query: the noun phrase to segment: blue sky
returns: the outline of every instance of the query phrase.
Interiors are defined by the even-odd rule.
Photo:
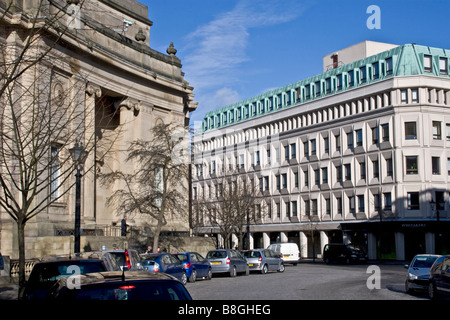
[[[201,121],[206,112],[225,106],[321,73],[323,56],[354,44],[367,40],[398,44],[414,43],[435,47],[450,49],[449,0],[243,0],[137,0],[149,7],[149,18],[154,23],[150,33],[150,47],[165,53],[170,42],[174,42],[177,53],[182,62],[186,80],[194,87],[195,99],[200,105],[191,116],[192,121]],[[369,29],[366,22],[372,15],[366,11],[371,4],[380,7],[380,29]]]

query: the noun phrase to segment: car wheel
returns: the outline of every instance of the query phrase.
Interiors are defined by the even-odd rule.
[[[191,275],[188,280],[190,281],[188,282],[195,282],[197,277],[197,273],[195,269],[193,271],[192,269]]]
[[[181,281],[183,284],[184,285],[186,285],[187,281],[187,276],[185,272],[182,274]]]
[[[230,277],[236,277],[237,273],[236,268],[234,265],[230,272]]]
[[[212,272],[211,267],[208,271],[208,273],[206,277],[207,280],[211,280],[212,278]]]
[[[432,282],[429,283],[428,291],[428,295],[430,299],[435,300],[438,298],[438,293],[437,293],[435,284]]]
[[[281,263],[280,268],[279,267],[278,272],[282,273],[283,272],[285,271],[285,267],[283,263]]]
[[[265,264],[261,270],[262,275],[263,274],[267,274],[268,272],[268,266]]]

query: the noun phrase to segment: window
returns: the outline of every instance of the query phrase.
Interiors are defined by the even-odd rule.
[[[318,202],[317,199],[312,199],[311,202],[311,214],[315,216],[319,215],[318,214],[318,205],[317,207]]]
[[[416,122],[405,122],[405,139],[408,140],[413,140],[417,139],[417,133]]]
[[[434,140],[441,140],[441,122],[437,121],[433,121],[432,123],[433,137]]]
[[[292,208],[292,216],[295,217],[298,215],[298,206],[297,201],[293,201],[291,202]]]
[[[328,169],[329,168],[326,167],[322,168],[322,182],[323,184],[327,184],[328,182]]]
[[[285,160],[288,161],[289,159],[289,146],[286,146],[285,149]]]
[[[336,198],[337,212],[338,214],[342,214],[342,198],[341,196],[337,196]]]
[[[375,178],[379,178],[379,164],[378,160],[374,160],[372,161],[373,169],[373,177]]]
[[[408,192],[407,195],[407,206],[408,210],[419,210],[420,206],[419,205],[419,192]]]
[[[447,141],[450,141],[450,124],[446,124],[446,137]]]
[[[357,131],[356,129],[356,145],[358,146],[362,146],[363,144],[363,136],[362,129],[358,129]]]
[[[386,64],[386,75],[392,75],[393,73],[393,62],[392,58],[388,58],[385,60]]]
[[[373,197],[374,211],[378,212],[381,209],[380,196],[379,194],[374,194]]]
[[[362,180],[366,179],[366,167],[365,162],[361,162],[360,165],[360,179]]]
[[[304,172],[304,186],[307,187],[309,186],[309,174],[308,169],[305,169]]]
[[[408,96],[407,98],[407,90],[405,89],[403,90],[401,90],[401,104],[407,104],[408,101],[407,100]]]
[[[291,153],[291,159],[296,159],[296,144],[294,143],[290,145]]]
[[[264,177],[265,191],[269,191],[269,186],[270,188],[269,181],[269,176],[265,176],[267,177]]]
[[[289,219],[290,215],[290,208],[291,210],[290,205],[291,205],[290,202],[286,202],[285,206],[286,210],[286,217],[288,217]]]
[[[330,215],[331,213],[331,203],[330,198],[326,198],[325,201],[325,213],[326,215]]]
[[[384,203],[384,210],[389,211],[393,210],[392,209],[392,203],[391,194],[390,192],[388,193],[383,193]]]
[[[359,195],[357,196],[358,202],[358,212],[362,213],[363,212],[365,211],[365,206],[364,195]]]
[[[439,60],[440,74],[443,75],[447,75],[448,73],[448,59],[446,58],[440,58]]]
[[[419,89],[412,89],[411,92],[412,98],[411,96],[412,100],[412,103],[419,103],[418,90]]]
[[[432,174],[435,175],[440,175],[440,158],[438,157],[432,157]]]
[[[386,159],[386,166],[387,176],[389,177],[393,177],[393,163],[392,158],[388,158],[390,159]]]
[[[296,172],[294,174],[294,180],[295,188],[298,188],[299,186],[299,174],[300,173]]]
[[[282,174],[282,185],[283,189],[286,189],[287,187],[287,174]]]
[[[429,55],[424,55],[424,71],[427,72],[432,72],[432,57]]]
[[[348,134],[347,132],[347,147],[349,150],[353,150],[354,147],[353,142],[353,132],[349,132]]]
[[[448,174],[449,176],[450,174],[450,158],[447,159]]]
[[[418,157],[416,156],[407,156],[406,159],[406,174],[418,174]]]
[[[60,147],[52,144],[51,149],[51,169],[50,167],[51,172],[50,191],[50,195],[52,199],[57,199],[60,195],[60,188],[61,184],[60,180],[61,170],[61,165],[59,157]]]
[[[338,133],[335,137],[336,151],[340,152],[341,151],[341,147],[340,136]]]
[[[346,181],[350,181],[351,179],[351,165],[349,164],[345,164],[344,169],[345,167],[345,179]]]
[[[377,125],[376,127],[372,128],[372,144],[377,144],[379,140],[379,129]]]
[[[307,141],[303,143],[304,149],[304,156],[307,157],[309,156],[309,142]]]
[[[277,190],[279,191],[281,188],[281,179],[280,175],[276,175]]]
[[[327,155],[329,152],[329,139],[328,137],[324,137],[324,151]]]
[[[318,169],[316,170],[314,170],[315,181],[315,185],[319,186],[320,184],[320,170]]]
[[[336,178],[337,182],[342,182],[342,166],[338,165],[340,166],[336,166]]]
[[[349,208],[349,212],[351,213],[355,213],[355,197],[353,196],[349,196],[348,198]]]
[[[373,79],[378,79],[379,77],[379,62],[377,62],[372,65],[373,75]]]
[[[390,137],[389,136],[389,124],[383,124],[381,125],[382,131],[382,141],[384,142],[388,142]]]
[[[367,74],[366,67],[361,67],[360,70],[360,75],[361,83],[365,83],[367,80]]]
[[[311,155],[316,155],[316,139],[312,139],[311,142]]]
[[[317,97],[321,95],[321,85],[320,81],[319,81],[315,83],[315,96]]]
[[[348,81],[349,87],[355,86],[354,85],[354,71],[352,70],[348,72],[348,80],[349,82]]]

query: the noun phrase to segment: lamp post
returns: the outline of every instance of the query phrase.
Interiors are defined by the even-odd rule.
[[[87,153],[84,148],[82,144],[76,141],[75,146],[69,150],[76,169],[76,175],[75,173],[76,181],[75,208],[75,218],[74,241],[74,253],[80,253],[80,246],[81,224],[81,178],[82,176],[81,172]]]

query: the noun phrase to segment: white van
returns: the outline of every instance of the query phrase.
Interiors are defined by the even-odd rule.
[[[275,243],[268,246],[268,249],[272,250],[280,255],[284,263],[290,263],[296,266],[300,259],[300,252],[297,244],[295,243]]]

